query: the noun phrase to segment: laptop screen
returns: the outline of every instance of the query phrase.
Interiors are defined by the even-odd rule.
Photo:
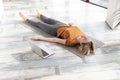
[[[30,42],[29,42],[33,52],[34,52],[38,55],[43,58],[46,58],[54,54],[53,51],[52,51],[44,46],[43,45],[39,46],[34,43]]]

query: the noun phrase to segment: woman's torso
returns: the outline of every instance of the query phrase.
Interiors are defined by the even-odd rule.
[[[66,44],[65,45],[69,46],[73,46],[77,45],[77,40],[76,39],[81,36],[84,36],[85,35],[84,32],[81,31],[77,26],[73,26],[63,25],[64,26],[61,25],[57,30],[57,37],[59,37],[63,39],[66,39]]]

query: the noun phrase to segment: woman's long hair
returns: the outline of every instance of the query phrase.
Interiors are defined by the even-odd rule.
[[[94,54],[95,52],[95,47],[92,41],[91,42],[79,44],[78,46],[78,50],[80,54],[87,55]]]

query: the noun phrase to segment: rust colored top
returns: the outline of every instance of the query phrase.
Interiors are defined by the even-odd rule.
[[[57,37],[64,39],[66,39],[66,41],[65,45],[70,46],[74,46],[78,44],[76,40],[77,37],[84,36],[85,35],[84,32],[83,32],[76,26],[62,25],[59,27],[58,26],[57,33]]]

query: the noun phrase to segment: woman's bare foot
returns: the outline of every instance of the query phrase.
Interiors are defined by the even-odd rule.
[[[25,21],[27,20],[27,17],[21,12],[19,12],[20,17]]]
[[[38,9],[36,9],[38,19],[39,17],[40,19],[40,10]]]

